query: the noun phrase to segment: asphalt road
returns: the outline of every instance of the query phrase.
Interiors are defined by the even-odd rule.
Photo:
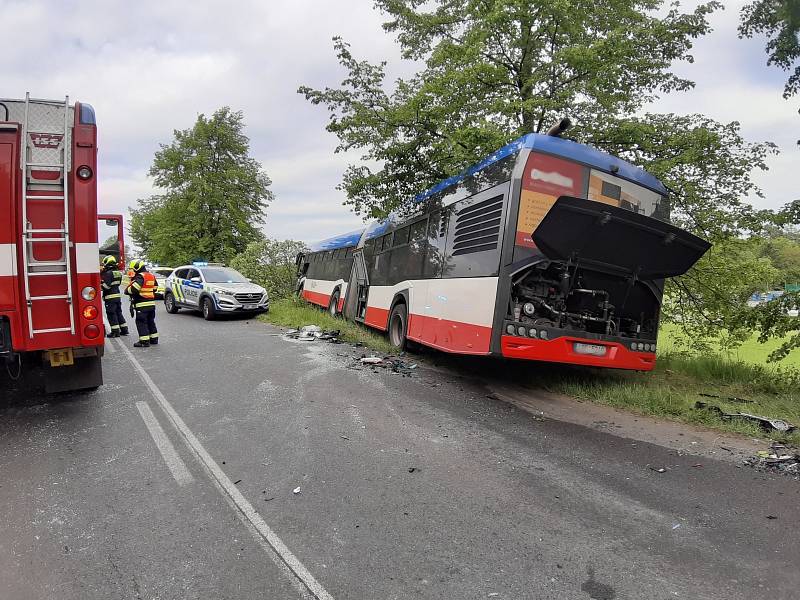
[[[518,408],[490,398],[474,378],[474,361],[448,361],[450,372],[417,368],[411,377],[352,365],[362,352],[349,346],[285,340],[271,327],[239,319],[207,323],[193,314],[168,315],[159,311],[160,347],[132,349],[133,337],[110,343],[104,366],[106,385],[90,394],[5,400],[0,406],[0,599],[5,600],[336,598],[343,599],[725,599],[795,599],[800,597],[800,528],[797,517],[800,483],[727,463],[678,455],[672,450],[557,421],[540,421]],[[503,378],[503,362],[486,366],[492,377]]]

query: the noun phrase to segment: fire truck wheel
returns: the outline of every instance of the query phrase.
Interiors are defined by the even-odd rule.
[[[210,321],[216,319],[216,312],[213,303],[210,298],[206,297],[201,300],[201,308],[204,319]]]
[[[393,308],[389,318],[389,340],[392,346],[400,349],[404,349],[406,345],[407,323],[407,309],[405,303],[398,303]]]
[[[175,301],[174,294],[167,292],[165,296],[165,301],[164,299],[166,311],[170,314],[174,314],[178,313],[180,309]]]

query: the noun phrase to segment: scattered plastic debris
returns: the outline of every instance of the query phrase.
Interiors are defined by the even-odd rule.
[[[340,437],[344,440],[345,440],[349,441],[350,439],[350,438],[344,435],[340,435]]]
[[[293,491],[293,494],[297,495],[301,493],[301,487],[297,486]]]
[[[723,419],[729,420],[732,419],[740,419],[752,421],[758,423],[763,429],[789,433],[795,430],[795,426],[784,420],[771,418],[742,412],[734,413],[728,413],[723,411],[720,407],[699,401],[695,403],[695,409],[701,410],[703,409],[717,414]]]
[[[800,478],[800,450],[777,442],[773,442],[768,451],[758,451],[755,457],[747,458],[742,462],[746,465],[762,471],[775,473],[792,476],[796,478]]]
[[[766,518],[770,520],[776,520],[777,518],[777,516],[771,515],[767,515]]]
[[[667,469],[663,467],[658,467],[650,466],[650,469],[658,473],[665,473]]]
[[[292,329],[283,333],[284,337],[301,341],[315,341],[320,340],[335,343],[340,343],[339,339],[340,330],[322,330],[319,326],[313,325],[307,325],[297,329]]]
[[[363,355],[358,359],[348,368],[364,367],[377,368],[384,368],[389,370],[393,373],[405,376],[411,376],[411,372],[419,366],[416,363],[410,364],[398,357],[389,357],[369,356]]]
[[[413,473],[417,471],[419,469],[415,467],[411,467],[407,469],[409,473]]]
[[[673,524],[672,529],[673,530],[675,530],[681,527],[681,524],[679,523],[675,523],[677,524]]]

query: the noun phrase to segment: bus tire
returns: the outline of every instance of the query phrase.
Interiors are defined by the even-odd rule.
[[[398,302],[393,308],[390,315],[388,325],[388,331],[389,341],[392,346],[401,350],[405,349],[407,342],[407,333],[408,317],[406,304],[402,302]]]
[[[209,297],[204,297],[201,301],[201,309],[204,319],[208,321],[214,320],[216,317],[216,311],[212,301]]]
[[[329,302],[328,311],[331,316],[335,317],[339,316],[338,306],[340,294],[339,290],[337,288],[332,295]]]
[[[180,310],[175,300],[174,296],[171,292],[167,292],[164,299],[165,307],[166,311],[170,314],[177,314]]]

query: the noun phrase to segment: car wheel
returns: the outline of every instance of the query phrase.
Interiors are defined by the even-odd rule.
[[[388,328],[390,344],[394,347],[400,349],[404,349],[406,345],[407,325],[407,306],[403,303],[398,303],[392,310],[389,319],[389,326]]]
[[[174,295],[168,292],[165,296],[165,299],[164,299],[166,311],[170,314],[174,314],[178,313],[180,309],[175,301]]]
[[[338,308],[339,299],[340,295],[339,291],[337,289],[331,297],[329,304],[328,311],[331,316],[336,317],[339,315]]]
[[[210,298],[206,297],[202,299],[201,308],[204,319],[209,321],[214,320],[216,316],[216,312],[213,303]]]

